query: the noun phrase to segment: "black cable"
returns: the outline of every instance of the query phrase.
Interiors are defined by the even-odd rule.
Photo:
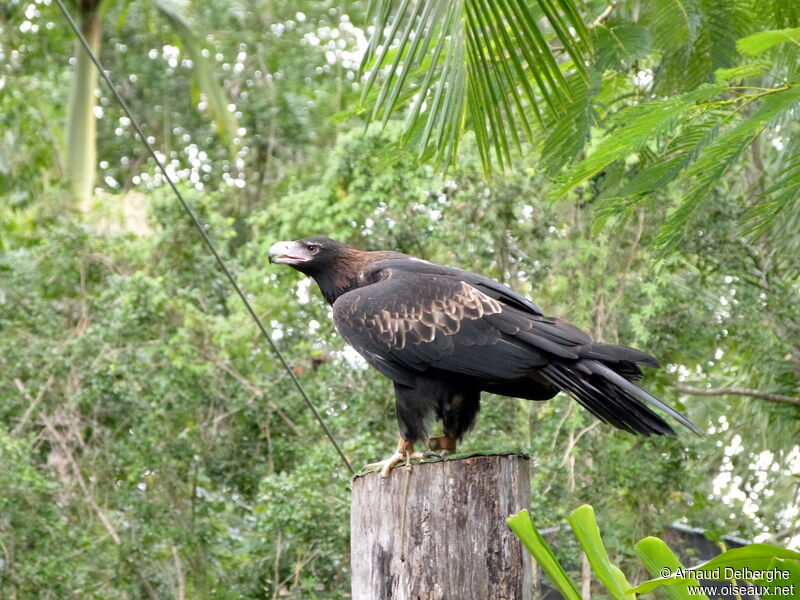
[[[316,418],[320,425],[351,473],[355,475],[355,471],[309,396],[285,359],[236,281],[233,275],[217,251],[197,216],[180,192],[153,148],[145,136],[127,104],[113,84],[99,60],[92,50],[80,29],[66,8],[61,0],[55,0],[70,26],[125,113],[134,129],[158,166],[164,177],[177,197],[183,208],[190,217],[202,238],[245,306],[274,353]]]

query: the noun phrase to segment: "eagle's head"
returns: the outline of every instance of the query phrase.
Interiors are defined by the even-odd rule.
[[[374,282],[376,276],[375,267],[390,259],[409,259],[407,255],[390,251],[375,251],[371,252],[356,250],[329,238],[321,236],[315,236],[292,241],[277,242],[270,248],[268,256],[271,263],[287,265],[313,278],[319,286],[326,300],[331,304],[341,295],[351,290]]]
[[[348,254],[349,248],[339,242],[323,236],[315,236],[293,241],[285,241],[277,242],[270,247],[268,255],[270,263],[288,265],[306,274],[336,269],[338,262]]]

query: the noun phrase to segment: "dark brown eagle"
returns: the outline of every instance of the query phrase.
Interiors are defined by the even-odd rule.
[[[428,440],[431,449],[453,453],[457,441],[471,428],[479,408],[481,391],[530,400],[548,400],[563,390],[600,420],[628,432],[646,435],[674,434],[672,427],[642,402],[654,405],[694,432],[702,433],[690,420],[631,382],[640,380],[643,374],[637,365],[659,367],[655,358],[631,347],[595,343],[587,333],[560,319],[545,316],[539,307],[504,285],[473,273],[424,261],[393,251],[359,252],[327,237],[312,237],[296,241],[275,243],[269,250],[269,262],[288,265],[313,278],[333,310],[334,324],[341,335],[367,362],[394,382],[400,438],[397,450],[389,459],[366,467],[381,467],[384,478],[398,462],[423,456],[414,452],[414,444],[427,438],[427,427],[433,415],[443,421],[444,435]]]

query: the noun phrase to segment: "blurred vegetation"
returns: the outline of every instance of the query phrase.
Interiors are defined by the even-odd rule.
[[[528,295],[550,314],[565,316],[603,341],[639,346],[659,357],[665,368],[646,373],[645,385],[709,431],[703,438],[643,439],[601,426],[566,397],[543,404],[487,396],[465,450],[523,448],[533,455],[532,513],[538,525],[558,524],[581,503],[594,505],[612,559],[637,581],[648,577],[631,555],[633,542],[674,522],[797,548],[800,538],[800,261],[798,255],[800,201],[797,92],[799,11],[792,2],[645,1],[554,3],[561,14],[574,5],[591,39],[575,41],[586,63],[580,72],[570,68],[569,37],[541,24],[539,2],[530,5],[568,86],[521,94],[489,78],[479,80],[498,103],[477,102],[451,132],[458,143],[441,163],[405,120],[421,82],[413,72],[392,100],[393,80],[384,68],[365,102],[359,105],[370,71],[358,72],[370,35],[366,3],[207,0],[180,6],[238,128],[229,139],[217,125],[190,58],[167,19],[135,2],[102,3],[102,58],[126,98],[356,466],[385,456],[397,435],[391,385],[347,353],[315,288],[295,272],[266,265],[266,250],[274,241],[321,233],[366,249],[390,248],[487,274]],[[44,1],[0,3],[0,598],[340,598],[349,591],[349,477],[191,227],[106,89],[97,95],[95,186],[89,206],[74,206],[64,136],[75,57],[74,41],[56,7]],[[467,79],[483,70],[508,77],[476,43],[468,57]],[[487,158],[512,125],[531,132],[498,161]],[[498,94],[510,94],[511,114],[477,113],[503,105]],[[475,131],[501,117],[511,119],[485,135]],[[364,126],[374,107],[387,123]],[[566,543],[555,551],[566,556],[578,550]],[[521,70],[535,80],[536,62]]]

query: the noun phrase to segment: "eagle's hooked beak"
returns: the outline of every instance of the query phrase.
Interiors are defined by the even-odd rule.
[[[275,264],[297,265],[301,263],[308,262],[311,258],[306,249],[300,244],[294,241],[281,241],[272,245],[268,253],[269,262]]]

